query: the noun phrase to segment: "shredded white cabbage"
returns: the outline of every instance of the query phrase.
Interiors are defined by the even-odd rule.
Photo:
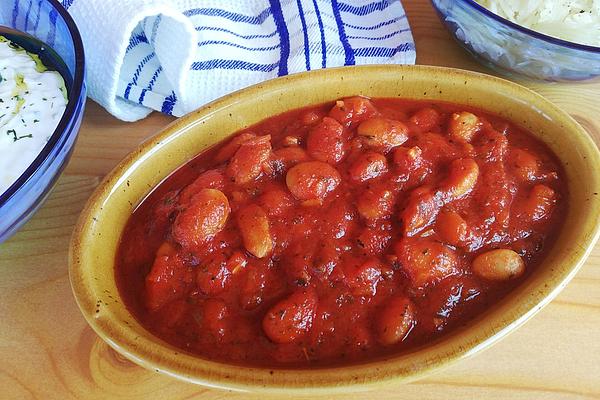
[[[572,42],[594,46],[600,46],[600,0],[576,0],[572,1],[556,0],[475,0],[479,3],[493,12],[515,23],[545,34]]]

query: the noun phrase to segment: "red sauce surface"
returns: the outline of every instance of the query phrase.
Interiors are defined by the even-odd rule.
[[[468,107],[450,104],[386,99],[349,98],[336,103],[296,110],[265,120],[191,160],[159,185],[133,213],[123,234],[117,258],[116,278],[122,295],[131,311],[149,331],[187,352],[215,360],[248,365],[293,366],[345,364],[397,353],[432,341],[445,332],[468,321],[497,302],[534,270],[551,244],[566,209],[566,187],[559,162],[542,142],[505,120]]]

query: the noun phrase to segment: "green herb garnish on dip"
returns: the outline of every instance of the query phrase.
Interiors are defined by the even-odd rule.
[[[22,174],[38,155],[53,134],[65,110],[67,102],[65,83],[59,72],[47,70],[36,54],[31,53],[0,35],[0,195]]]

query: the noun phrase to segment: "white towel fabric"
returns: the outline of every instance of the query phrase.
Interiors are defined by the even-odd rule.
[[[278,76],[319,68],[359,64],[392,63],[414,64],[416,54],[413,38],[400,0],[113,0],[61,0],[63,5],[73,17],[79,27],[85,46],[89,95],[121,120],[133,121],[144,117],[154,109],[179,117],[214,99],[238,89]]]

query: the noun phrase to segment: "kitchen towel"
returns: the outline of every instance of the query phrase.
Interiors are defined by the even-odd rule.
[[[314,69],[347,65],[386,63],[412,64],[415,60],[415,48],[406,15],[399,0],[61,0],[62,4],[73,17],[81,33],[85,49],[89,95],[115,116],[123,120],[133,121],[144,117],[154,110],[179,117],[218,97],[250,85],[279,76]],[[22,12],[34,12],[38,0],[20,0]]]

